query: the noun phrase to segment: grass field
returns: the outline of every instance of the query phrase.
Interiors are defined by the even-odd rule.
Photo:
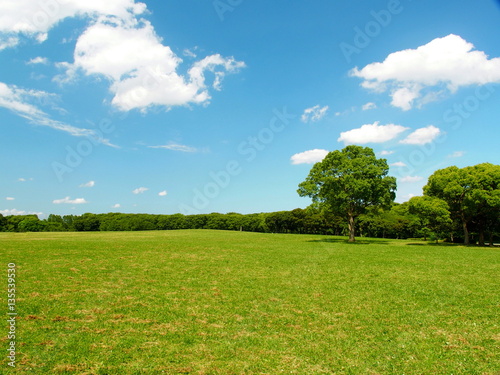
[[[454,246],[436,246],[417,241],[363,240],[351,245],[342,238],[305,235],[286,235],[198,230],[160,232],[128,232],[0,234],[0,249],[4,266],[3,308],[6,312],[7,263],[17,264],[17,368],[11,369],[2,355],[0,373],[33,374],[427,374],[500,374],[500,249]],[[4,323],[5,333],[0,334],[2,345],[7,349],[7,327]]]

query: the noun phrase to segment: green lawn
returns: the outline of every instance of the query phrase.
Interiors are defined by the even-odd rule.
[[[158,232],[35,233],[21,234],[0,233],[0,251],[3,261],[3,308],[7,313],[6,288],[7,263],[17,263],[17,368],[11,371],[3,354],[0,373],[33,374],[428,374],[500,374],[500,249],[454,246],[438,246],[416,241],[361,239],[357,244],[347,244],[344,238],[306,235],[286,235],[197,230]],[[7,328],[5,324],[1,345],[7,349]]]

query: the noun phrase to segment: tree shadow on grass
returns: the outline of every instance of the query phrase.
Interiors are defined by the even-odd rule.
[[[364,238],[356,239],[355,242],[349,242],[348,239],[340,238],[322,238],[324,239],[313,240],[309,240],[306,242],[313,242],[319,243],[317,242],[328,243],[338,243],[352,245],[357,245],[378,244],[386,244],[392,241],[385,239],[368,239]]]

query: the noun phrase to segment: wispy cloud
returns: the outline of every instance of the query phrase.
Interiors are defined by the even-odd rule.
[[[399,180],[403,183],[411,183],[418,182],[423,180],[423,177],[417,176],[407,176],[402,178]]]
[[[403,162],[396,162],[394,164],[393,162],[390,166],[400,167],[404,167],[407,165]]]
[[[0,82],[0,106],[9,110],[26,119],[31,123],[35,125],[46,126],[56,130],[63,131],[73,136],[91,138],[103,144],[114,147],[108,140],[101,137],[94,131],[89,129],[79,128],[69,125],[53,119],[46,113],[30,102],[53,97],[55,95],[42,91],[21,89],[16,86],[7,84]]]
[[[377,105],[376,104],[372,102],[369,102],[367,103],[362,106],[362,110],[365,111],[375,109],[377,108]]]
[[[137,195],[138,194],[142,194],[150,189],[145,187],[144,187],[140,187],[138,188],[133,190],[132,193]]]
[[[457,158],[461,157],[465,155],[465,152],[463,151],[456,151],[451,154],[447,156],[450,158]]]
[[[165,190],[160,192],[157,194],[160,196],[167,196],[168,192]]]
[[[65,198],[53,200],[53,204],[84,204],[88,203],[84,198],[80,198],[72,199],[69,197],[65,197]]]
[[[312,107],[305,109],[304,112],[301,117],[302,122],[306,123],[311,122],[315,122],[320,120],[325,117],[329,108],[328,106],[320,107],[320,105],[316,105]]]
[[[20,210],[13,208],[15,209],[0,210],[0,214],[1,214],[4,216],[11,216],[30,215],[35,215],[39,216],[44,214],[41,212],[37,212]]]
[[[6,197],[5,199],[8,201],[12,201],[16,199],[12,197]]]
[[[200,151],[197,148],[185,145],[184,145],[171,142],[166,145],[150,146],[147,147],[151,148],[156,149],[164,149],[174,151],[187,152],[192,153]]]
[[[86,188],[90,188],[95,186],[95,181],[89,181],[89,182],[79,185],[79,187]]]

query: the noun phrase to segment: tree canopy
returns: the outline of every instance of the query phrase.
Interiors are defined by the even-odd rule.
[[[322,161],[315,164],[306,179],[299,186],[298,192],[300,196],[308,196],[312,198],[314,203],[318,203],[335,213],[343,215],[348,220],[349,234],[349,242],[355,242],[355,222],[357,217],[366,212],[367,208],[375,206],[388,208],[394,200],[396,187],[396,178],[388,176],[389,167],[385,159],[377,159],[371,148],[351,145],[343,149],[330,152]]]

